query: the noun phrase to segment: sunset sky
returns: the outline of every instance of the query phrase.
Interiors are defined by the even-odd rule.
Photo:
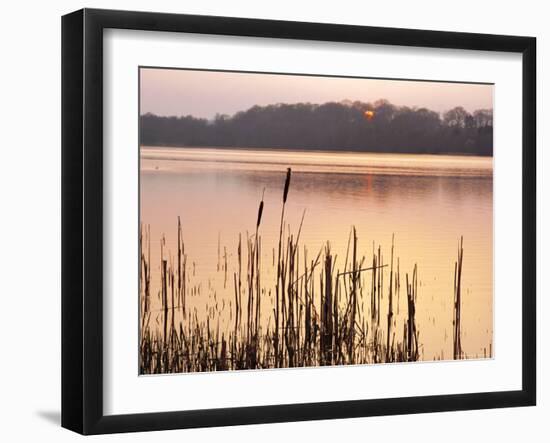
[[[493,108],[493,85],[434,82],[339,78],[290,75],[257,74],[171,69],[141,68],[140,73],[140,114],[151,113],[163,116],[171,116],[192,115],[196,117],[213,118],[217,113],[230,115],[257,105],[265,105],[277,103],[296,103],[301,102],[320,103],[345,100],[371,102],[385,98],[395,105],[425,107],[438,112],[443,112],[456,106],[461,106],[471,112],[477,109]]]

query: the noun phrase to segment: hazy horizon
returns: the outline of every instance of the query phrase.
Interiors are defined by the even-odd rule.
[[[233,115],[238,112],[247,110],[256,105],[263,106],[281,103],[316,103],[353,101],[372,102],[385,99],[398,106],[425,108],[441,113],[460,105],[469,112],[479,109],[493,109],[493,85],[445,82],[313,76],[309,75],[271,74],[156,68],[140,68],[140,115],[150,113],[160,116],[190,116],[211,119],[217,114]]]

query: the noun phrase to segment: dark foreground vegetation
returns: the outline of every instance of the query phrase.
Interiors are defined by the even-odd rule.
[[[230,303],[213,300],[211,307],[205,299],[206,319],[199,319],[197,308],[189,309],[189,297],[201,297],[200,288],[190,286],[188,261],[179,217],[177,227],[177,251],[166,252],[162,239],[160,255],[161,289],[153,295],[151,288],[151,269],[153,265],[150,255],[150,229],[142,225],[140,240],[141,257],[140,276],[140,374],[148,374],[356,364],[417,361],[422,358],[421,332],[416,324],[416,306],[418,294],[418,271],[416,265],[402,276],[398,258],[394,257],[394,240],[386,262],[380,247],[367,256],[360,254],[360,242],[355,227],[350,231],[346,256],[341,258],[332,253],[330,243],[311,256],[305,245],[300,245],[301,224],[294,234],[285,228],[285,211],[292,172],[288,169],[283,190],[278,247],[273,252],[268,264],[275,274],[275,285],[266,284],[266,263],[262,264],[261,225],[264,205],[263,198],[259,205],[255,233],[238,241],[235,271],[228,274],[227,262],[218,266],[218,271],[225,273],[226,286],[234,289],[234,298]],[[453,305],[453,359],[466,358],[461,346],[461,304],[462,244],[461,239],[455,266]],[[154,313],[151,304],[153,296],[161,301],[161,309]],[[399,313],[399,297],[405,297],[406,311]],[[221,318],[229,319],[228,326],[219,328]]]
[[[352,102],[332,102],[319,105],[307,103],[255,106],[232,116],[218,115],[212,121],[191,116],[173,117],[162,117],[151,114],[140,116],[140,144],[154,146],[191,146],[305,149],[403,153],[428,153],[439,154],[446,153],[490,156],[493,152],[493,111],[488,109],[477,110],[471,114],[461,107],[456,107],[442,114],[423,108],[398,107],[383,99],[374,103]]]

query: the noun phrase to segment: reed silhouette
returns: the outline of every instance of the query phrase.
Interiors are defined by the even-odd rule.
[[[227,248],[218,247],[218,272],[224,272],[224,285],[233,284],[234,299],[228,302],[215,299],[213,306],[205,302],[206,319],[199,318],[198,308],[188,308],[189,298],[201,297],[201,288],[189,285],[188,259],[185,249],[181,219],[177,219],[177,256],[172,260],[163,235],[160,241],[160,292],[152,295],[151,274],[151,233],[149,226],[142,225],[140,232],[140,374],[148,374],[320,366],[418,361],[422,356],[421,335],[416,322],[418,291],[418,268],[415,263],[411,273],[405,273],[406,311],[402,319],[399,310],[401,279],[399,258],[395,256],[395,239],[392,235],[390,263],[385,263],[381,248],[373,249],[371,258],[360,254],[361,244],[356,228],[352,226],[342,268],[328,241],[320,251],[310,259],[307,245],[299,245],[305,212],[295,233],[285,227],[285,210],[290,190],[292,171],[288,167],[283,188],[277,255],[273,250],[273,267],[276,271],[274,287],[263,280],[261,224],[264,207],[264,195],[259,203],[254,234],[238,240],[235,270],[228,280]],[[453,331],[453,359],[466,358],[461,346],[461,287],[463,252],[463,242],[461,237],[454,278]],[[153,312],[151,300],[156,294],[162,306],[159,312]],[[230,327],[220,327],[221,319],[229,315]],[[381,316],[383,303],[387,303],[387,315],[385,319]],[[384,282],[384,268],[389,268],[389,282]],[[397,334],[402,325],[403,335]]]

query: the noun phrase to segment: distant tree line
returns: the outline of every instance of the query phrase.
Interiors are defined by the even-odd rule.
[[[344,101],[321,104],[300,103],[257,106],[230,116],[217,114],[213,121],[192,116],[172,117],[163,117],[148,113],[141,116],[140,129],[141,144],[157,146],[190,146],[278,148],[410,153],[451,153],[471,155],[493,155],[493,109],[481,109],[469,114],[463,107],[456,107],[442,114],[423,108],[396,106],[383,99],[372,103]]]

